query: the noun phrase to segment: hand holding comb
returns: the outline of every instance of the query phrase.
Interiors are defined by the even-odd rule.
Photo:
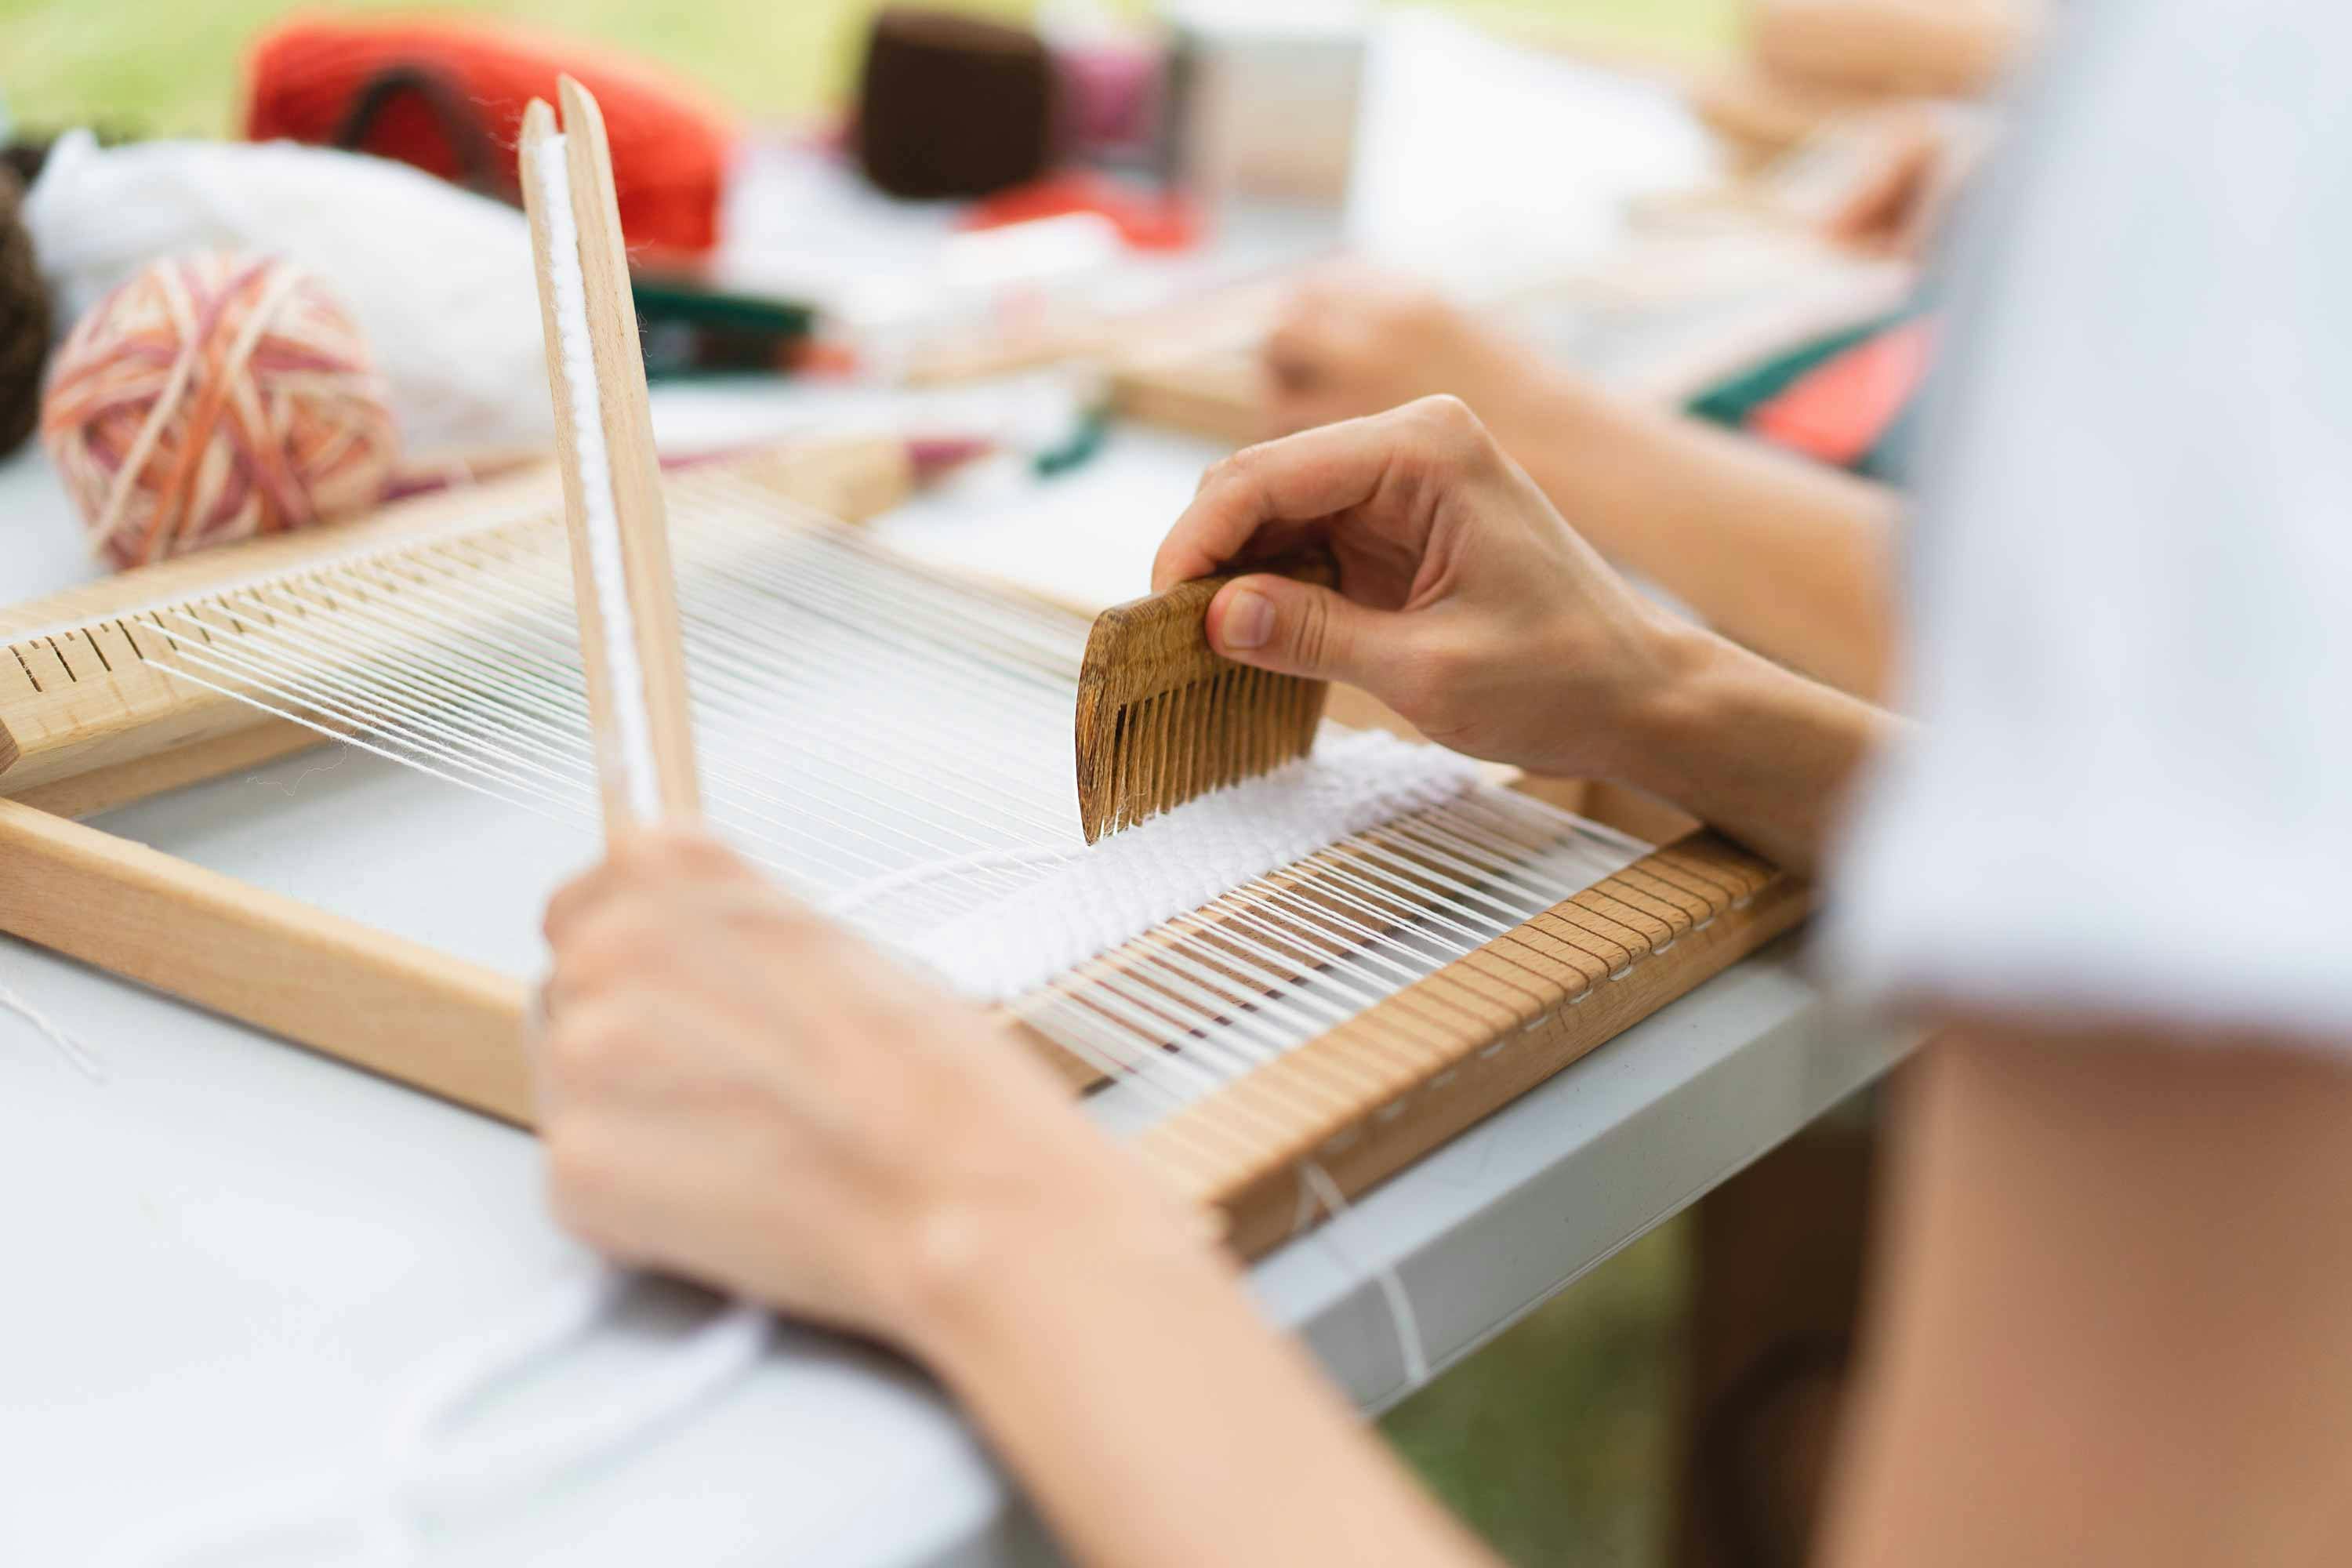
[[[1337,564],[1327,552],[1290,555],[1235,573],[1198,579],[1103,611],[1091,628],[1080,671],[1076,721],[1076,776],[1082,826],[1089,844],[1215,789],[1265,773],[1308,753],[1321,718],[1328,683],[1257,669],[1218,655],[1208,642],[1205,612],[1220,589],[1237,576],[1272,572],[1325,586],[1337,585]]]

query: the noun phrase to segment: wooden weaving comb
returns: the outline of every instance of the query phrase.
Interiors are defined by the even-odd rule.
[[[1076,715],[1076,782],[1084,836],[1089,843],[1212,791],[1270,771],[1309,752],[1323,713],[1328,683],[1256,669],[1218,655],[1209,644],[1204,616],[1218,590],[1237,576],[1272,573],[1327,586],[1337,585],[1337,564],[1326,552],[1288,556],[1240,572],[1199,579],[1105,610],[1092,624],[1080,670]]]

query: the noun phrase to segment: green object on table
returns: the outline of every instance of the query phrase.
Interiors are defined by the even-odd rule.
[[[1084,409],[1070,434],[1056,445],[1037,451],[1031,459],[1032,470],[1040,478],[1053,477],[1081,466],[1097,453],[1107,437],[1111,418],[1108,405],[1098,405]]]
[[[1719,383],[1691,398],[1685,407],[1689,415],[1734,429],[1743,429],[1755,411],[1832,359],[1920,313],[1926,306],[1916,301],[1853,326],[1801,342]]]
[[[800,302],[716,290],[690,279],[656,274],[633,276],[632,286],[648,379],[658,380],[740,372],[782,373],[787,369],[793,351],[810,337],[815,325],[815,310]]]

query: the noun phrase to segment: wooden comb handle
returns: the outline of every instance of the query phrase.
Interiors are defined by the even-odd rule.
[[[1116,685],[1126,700],[1186,682],[1209,670],[1242,668],[1214,652],[1208,639],[1204,617],[1211,604],[1224,585],[1244,576],[1275,574],[1328,587],[1338,585],[1338,563],[1328,551],[1293,552],[1247,568],[1184,582],[1166,591],[1119,604],[1100,613],[1091,627],[1081,676],[1082,691],[1089,670]]]
[[[1082,826],[1088,842],[1212,790],[1265,772],[1306,753],[1319,722],[1327,683],[1263,671],[1223,658],[1209,645],[1204,616],[1216,594],[1237,576],[1276,574],[1331,587],[1338,583],[1338,565],[1327,550],[1292,554],[1232,573],[1199,579],[1103,611],[1091,628],[1080,672],[1076,721],[1076,783]]]

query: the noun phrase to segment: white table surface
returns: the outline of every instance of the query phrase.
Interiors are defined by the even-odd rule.
[[[320,1464],[364,1468],[401,1376],[438,1346],[497,1322],[581,1259],[542,1212],[534,1144],[522,1133],[3,938],[0,983],[104,1058],[104,1083],[78,1073],[23,1019],[0,1012],[0,1563],[76,1563],[121,1525]],[[1398,1269],[1434,1363],[1455,1359],[1883,1069],[1900,1050],[1894,1038],[1836,1026],[1785,940],[1633,1029],[1362,1201],[1348,1219],[1261,1262],[1252,1281],[1269,1315],[1302,1333],[1357,1401],[1372,1409],[1405,1393],[1400,1345],[1368,1268]],[[751,1377],[636,1453],[555,1488],[441,1519],[426,1537],[431,1563],[956,1564],[1033,1562],[1047,1553],[1031,1521],[955,1414],[921,1376],[882,1353],[792,1330]],[[478,799],[351,752],[319,752],[113,813],[101,825],[224,870],[523,973],[540,961],[534,921],[549,850]],[[922,554],[1037,575],[1057,591],[1101,599],[1131,592],[1209,450],[1170,437],[1119,431],[1093,465],[1043,485],[983,474],[883,521],[880,531]],[[47,591],[86,573],[54,487],[37,457],[0,468],[0,601]],[[532,1411],[589,1405],[673,1333],[685,1307],[658,1298],[515,1399]],[[740,436],[807,420],[804,395],[696,390],[657,399],[665,436]]]

